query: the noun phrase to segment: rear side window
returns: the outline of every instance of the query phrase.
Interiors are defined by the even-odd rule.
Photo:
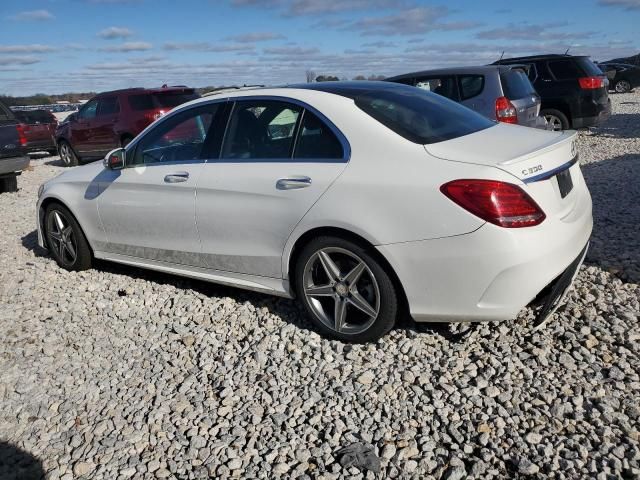
[[[581,73],[574,62],[570,60],[557,60],[548,62],[548,67],[550,71],[557,80],[564,80],[575,79],[581,76]],[[600,71],[597,75],[601,75]]]
[[[182,104],[199,97],[192,89],[187,91],[150,93],[134,95],[129,96],[128,101],[132,110],[139,111],[158,109],[171,109]]]
[[[412,142],[420,144],[428,144],[440,142],[460,137],[494,126],[495,123],[481,115],[459,104],[441,96],[407,87],[399,87],[393,89],[366,92],[357,96],[354,101],[358,107],[391,130]]]
[[[513,100],[519,99],[536,94],[536,92],[525,73],[521,70],[511,70],[500,75],[502,85],[505,96],[510,99]]]
[[[115,97],[105,97],[100,99],[99,101],[97,113],[98,116],[111,115],[119,112],[119,107],[118,98],[114,96]]]
[[[602,75],[602,72],[595,63],[588,58],[584,57],[578,57],[574,59],[577,64],[584,72],[588,76],[597,76]],[[618,64],[617,68],[621,67]]]
[[[455,79],[453,76],[443,76],[439,77],[427,77],[417,78],[416,81],[415,86],[419,88],[445,97],[454,100],[458,101],[458,94]]]
[[[483,91],[484,85],[484,75],[462,75],[457,78],[459,78],[459,83],[461,100],[469,99],[478,95]]]
[[[222,158],[247,160],[254,159],[290,159],[297,122],[301,112],[301,107],[281,101],[261,100],[236,101],[229,123],[224,142]]]
[[[306,109],[295,148],[294,158],[305,159],[340,159],[344,158],[344,151],[342,145],[336,136],[330,128],[314,114]]]

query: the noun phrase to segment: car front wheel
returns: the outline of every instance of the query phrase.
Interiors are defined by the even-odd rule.
[[[391,329],[395,323],[398,311],[398,296],[390,276],[371,250],[357,243],[337,237],[318,237],[305,246],[298,257],[295,274],[296,292],[317,328],[329,337],[348,342],[361,343],[377,340]]]
[[[88,270],[91,266],[91,251],[85,236],[76,220],[70,212],[60,204],[54,203],[47,207],[45,214],[45,235],[49,249],[53,257],[59,266],[67,270],[75,271]]]
[[[59,144],[59,155],[65,166],[69,167],[70,166],[76,166],[79,164],[79,160],[69,143],[65,141],[61,141]]]

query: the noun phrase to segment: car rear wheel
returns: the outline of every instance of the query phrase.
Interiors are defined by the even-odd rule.
[[[541,114],[545,119],[550,126],[553,131],[560,131],[565,130],[569,128],[569,122],[565,114],[558,110],[554,109],[546,109],[541,111]]]
[[[631,89],[631,84],[626,80],[621,80],[617,81],[614,87],[615,91],[618,93],[627,93],[632,90]]]
[[[303,248],[297,261],[295,275],[296,292],[317,328],[327,336],[344,341],[359,343],[377,340],[393,327],[398,311],[398,296],[390,276],[369,249],[351,241],[336,237],[318,237]]]
[[[85,236],[76,220],[70,212],[64,206],[54,203],[47,207],[45,214],[45,220],[44,224],[47,243],[50,251],[53,257],[60,267],[72,271],[79,271],[91,268],[92,258],[91,251]]]
[[[69,167],[72,166],[76,166],[79,164],[79,160],[73,149],[68,142],[62,140],[59,144],[59,155],[65,166]]]

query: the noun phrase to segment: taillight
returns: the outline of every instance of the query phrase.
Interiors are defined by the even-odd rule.
[[[544,213],[534,200],[519,186],[505,182],[488,180],[472,179],[450,181],[440,187],[441,192],[454,202],[471,213],[493,224],[507,228],[517,228],[534,226],[543,222],[546,217]]]
[[[604,88],[604,78],[597,76],[592,76],[590,77],[583,77],[578,79],[579,83],[581,89],[585,89],[586,90]]]
[[[496,115],[496,119],[500,122],[515,124],[517,123],[517,111],[515,107],[508,98],[503,96],[496,99],[495,108]]]
[[[144,117],[150,123],[151,123],[165,115],[166,112],[164,110],[160,110],[158,111],[154,111],[145,113]]]
[[[21,124],[17,124],[16,129],[18,134],[19,142],[21,146],[25,146],[27,143],[27,138],[25,132],[25,125]]]

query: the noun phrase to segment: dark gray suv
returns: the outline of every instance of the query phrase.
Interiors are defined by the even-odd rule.
[[[545,119],[539,115],[541,100],[527,77],[526,66],[474,66],[420,71],[385,79],[391,82],[402,83],[425,89],[444,96],[462,104],[494,120],[538,128],[547,128]]]

